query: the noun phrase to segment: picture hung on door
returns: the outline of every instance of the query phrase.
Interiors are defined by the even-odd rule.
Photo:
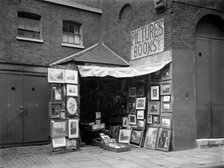
[[[50,130],[50,134],[52,141],[52,152],[61,152],[74,151],[78,149],[80,140],[79,133],[79,90],[78,73],[77,69],[65,67],[53,67],[48,69],[48,82],[50,86],[50,93],[49,110]]]

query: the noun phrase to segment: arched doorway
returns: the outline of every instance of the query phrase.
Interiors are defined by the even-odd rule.
[[[219,16],[211,15],[207,15],[201,18],[196,27],[196,90],[196,99],[197,121],[197,138],[224,137],[224,22]]]

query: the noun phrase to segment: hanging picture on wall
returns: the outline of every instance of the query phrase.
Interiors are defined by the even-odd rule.
[[[60,102],[60,103],[64,102],[64,88],[62,84],[52,84],[51,87],[52,102]]]
[[[163,95],[165,96],[161,96],[162,102],[170,102],[171,100],[171,95]]]
[[[152,114],[159,115],[160,113],[160,102],[158,101],[149,101],[148,104],[148,114]]]
[[[77,149],[77,139],[66,139],[66,148],[69,149]]]
[[[128,116],[128,120],[130,125],[136,125],[136,115],[132,114],[129,114]]]
[[[165,151],[169,151],[170,144],[171,130],[164,128],[159,128],[157,141],[156,145],[156,149]]]
[[[160,118],[161,122],[160,120],[161,127],[170,129],[171,127],[172,119],[171,121],[171,116],[166,115],[162,115]]]
[[[78,138],[79,136],[79,119],[68,119],[68,138]]]
[[[144,129],[145,127],[145,120],[137,120],[137,127],[140,129]]]
[[[129,90],[129,97],[136,97],[136,87],[130,87]]]
[[[160,86],[158,85],[151,85],[150,88],[150,100],[152,101],[156,101],[160,100]]]
[[[66,97],[66,110],[67,116],[74,117],[78,115],[78,101],[77,103],[78,99],[77,98],[71,97]]]
[[[76,85],[67,84],[66,87],[66,95],[69,96],[73,96],[77,97],[78,95],[78,86]]]
[[[137,119],[144,119],[144,110],[137,110]]]
[[[61,104],[57,103],[50,102],[49,105],[49,117],[52,118],[60,118],[61,116]]]
[[[48,82],[51,83],[64,83],[65,79],[64,69],[52,68],[48,68]]]
[[[161,111],[162,113],[167,112],[172,112],[172,102],[161,102]]]
[[[143,109],[144,111],[145,108],[145,103],[146,105],[145,101],[146,103],[146,98],[144,97],[142,98],[137,98],[136,101],[136,109]]]
[[[140,147],[142,143],[143,131],[144,130],[141,130],[133,128],[131,132],[131,136],[129,144],[137,147]]]
[[[119,143],[129,143],[130,141],[131,133],[131,129],[120,129],[119,132],[119,141],[118,139]]]
[[[161,72],[162,76],[162,80],[168,80],[172,79],[172,64],[171,63],[167,65],[161,70],[162,74]]]
[[[144,144],[144,147],[152,149],[155,149],[156,148],[156,144],[158,129],[157,127],[147,127],[146,132]]]
[[[144,96],[144,92],[145,92],[144,90],[144,86],[139,86],[141,87],[137,87],[137,97],[143,97]]]
[[[129,123],[128,125],[128,117],[123,117],[122,120],[122,127],[128,127]]]
[[[152,120],[152,115],[148,114],[147,117],[147,122],[148,124],[152,124],[153,123]]]
[[[65,83],[78,84],[78,71],[74,70],[70,70],[66,69],[65,72]]]
[[[136,99],[130,98],[129,97],[127,104],[127,111],[130,113],[135,113],[136,103]]]
[[[66,147],[66,138],[64,137],[60,137],[56,138],[52,138],[52,144],[53,148],[57,148]]]
[[[169,81],[161,83],[161,95],[170,95],[171,94],[172,84],[171,86],[171,81]]]
[[[62,120],[58,119],[60,120],[50,120],[50,124],[51,130],[50,128],[51,132],[51,136],[52,138],[57,137],[62,137],[67,136],[67,125],[66,120]]]
[[[160,116],[158,115],[153,115],[152,118],[152,123],[153,125],[157,125],[157,127],[160,123]]]

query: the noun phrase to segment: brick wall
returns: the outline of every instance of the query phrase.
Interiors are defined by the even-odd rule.
[[[100,34],[100,19],[101,15],[94,13],[73,8],[52,4],[53,3],[42,2],[38,0],[9,0],[7,1],[0,1],[0,20],[1,24],[0,29],[0,60],[4,62],[41,65],[47,65],[53,62],[82,50],[81,49],[75,48],[63,47],[61,46],[62,40],[62,21],[66,19],[67,20],[71,20],[79,22],[83,24],[83,43],[85,48],[86,48],[99,42]],[[39,43],[27,41],[20,41],[16,39],[17,31],[17,11],[24,11],[33,13],[37,14],[41,16],[42,24],[42,36],[44,40],[44,43]]]

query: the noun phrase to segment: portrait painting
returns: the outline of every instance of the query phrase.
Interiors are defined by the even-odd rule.
[[[169,129],[163,128],[159,128],[158,135],[158,137],[156,145],[156,149],[165,151],[169,151],[170,144],[171,130]]]

